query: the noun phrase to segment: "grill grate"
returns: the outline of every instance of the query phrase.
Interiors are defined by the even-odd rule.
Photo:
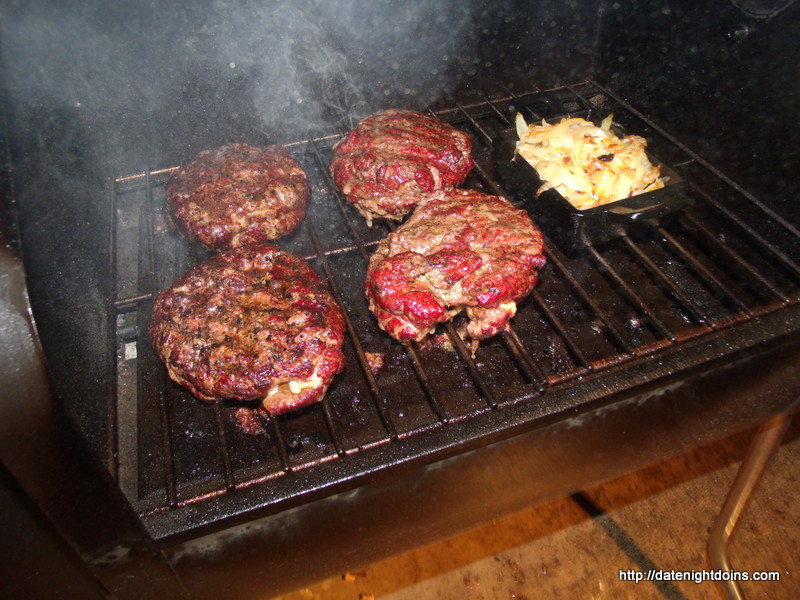
[[[115,326],[110,350],[115,358],[115,456],[109,461],[122,489],[156,540],[215,525],[248,511],[274,512],[332,492],[355,487],[368,476],[391,473],[392,468],[435,460],[469,450],[610,399],[621,393],[765,340],[781,331],[781,311],[799,303],[800,293],[800,233],[630,107],[592,81],[518,96],[510,94],[433,113],[474,135],[476,168],[465,186],[505,195],[537,217],[534,193],[503,174],[495,158],[498,133],[509,128],[516,109],[535,119],[613,114],[626,129],[647,137],[652,150],[690,183],[695,205],[656,224],[579,253],[566,252],[545,235],[548,263],[532,296],[522,303],[509,331],[482,343],[474,356],[458,336],[459,318],[430,340],[400,345],[379,330],[363,296],[363,278],[372,247],[390,231],[384,222],[369,228],[334,189],[326,168],[337,135],[325,135],[287,146],[307,171],[314,192],[306,221],[279,245],[308,259],[327,279],[347,318],[346,367],[320,404],[280,417],[260,416],[260,435],[244,435],[235,424],[236,406],[203,404],[171,382],[149,346],[147,331],[153,295],[207,255],[177,238],[159,217],[166,179],[174,169],[155,170],[114,180],[110,256],[117,285],[111,308]],[[370,366],[371,354],[382,356],[384,365],[374,374]]]

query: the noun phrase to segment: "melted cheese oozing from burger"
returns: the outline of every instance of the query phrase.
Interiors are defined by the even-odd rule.
[[[267,393],[268,398],[280,392],[289,392],[296,395],[306,388],[314,388],[318,387],[322,384],[322,380],[315,372],[308,379],[302,380],[290,380],[286,382],[277,383],[270,387]]]
[[[503,303],[499,305],[499,308],[510,313],[511,318],[516,314],[517,306],[515,302],[512,301],[507,303]]]

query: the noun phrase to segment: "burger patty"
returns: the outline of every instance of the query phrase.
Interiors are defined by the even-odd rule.
[[[430,193],[463,183],[473,165],[471,154],[472,145],[470,137],[465,133],[428,115],[406,110],[386,110],[364,118],[355,128],[334,146],[332,159],[329,166],[335,184],[362,215],[370,221],[377,216],[398,220],[413,210],[420,200]]]
[[[475,341],[493,336],[503,329],[516,311],[516,303],[529,294],[537,282],[538,272],[545,264],[542,235],[525,211],[514,208],[507,199],[468,190],[451,190],[433,195],[420,204],[409,219],[380,243],[370,259],[365,287],[370,309],[376,316],[381,327],[397,340],[420,340],[434,331],[437,324],[447,321],[465,307],[468,318],[467,333]]]
[[[341,311],[318,274],[304,259],[267,244],[257,244],[229,250],[192,269],[156,298],[149,330],[152,344],[157,354],[165,364],[172,379],[203,400],[233,399],[243,401],[260,401],[271,414],[279,414],[321,400],[334,376],[343,369],[344,320]]]
[[[269,242],[290,233],[304,218],[311,194],[306,175],[299,164],[285,148],[278,146],[259,148],[243,143],[232,143],[216,149],[203,151],[171,177],[167,184],[166,212],[168,221],[186,238],[197,241],[210,251],[221,251],[250,243]]]

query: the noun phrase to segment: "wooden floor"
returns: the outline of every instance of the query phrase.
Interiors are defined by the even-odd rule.
[[[633,582],[621,580],[620,571],[645,574],[651,568],[661,572],[706,570],[705,548],[711,526],[727,493],[753,432],[747,432],[548,504],[540,506],[424,548],[349,572],[279,598],[283,600],[503,600],[574,599],[701,600],[722,598],[715,583],[686,581]],[[770,464],[731,540],[730,555],[733,567],[741,572],[778,571],[781,580],[741,583],[747,599],[795,600],[800,596],[800,419],[796,417]]]

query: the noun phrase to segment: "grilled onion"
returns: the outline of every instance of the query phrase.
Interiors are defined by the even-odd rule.
[[[521,114],[516,114],[516,128],[519,139],[516,150],[536,171],[544,183],[537,191],[537,195],[553,187],[576,208],[582,210],[602,205],[664,187],[664,182],[660,176],[660,168],[651,164],[645,152],[646,140],[640,136],[630,135],[620,139],[611,130],[613,115],[608,115],[599,127],[582,118],[567,118],[552,126],[543,119],[541,125],[528,125]]]

